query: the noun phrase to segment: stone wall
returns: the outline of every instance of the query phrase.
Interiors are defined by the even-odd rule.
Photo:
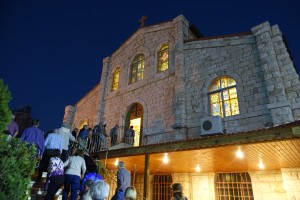
[[[254,199],[257,200],[270,200],[268,199],[277,200],[285,200],[287,199],[286,194],[286,192],[284,188],[282,174],[280,170],[268,170],[270,171],[265,171],[249,172],[249,174],[251,178],[253,191]]]
[[[253,194],[255,200],[300,200],[300,168],[285,168],[280,170],[258,171],[248,172],[251,178]],[[183,192],[186,197],[190,200],[198,200],[200,196],[201,199],[210,200],[215,200],[215,173],[177,173],[172,175],[172,179],[173,183],[181,183],[183,187]],[[143,187],[143,176],[140,175],[136,177],[135,187],[142,195]],[[153,176],[150,176],[150,193],[153,194]],[[150,199],[154,198],[150,194]]]
[[[247,33],[224,36],[195,39],[189,29],[189,22],[182,16],[178,16],[171,21],[139,29],[132,35],[110,56],[103,59],[103,68],[101,76],[101,88],[99,84],[75,105],[76,111],[73,123],[73,128],[87,122],[91,127],[100,120],[107,123],[107,132],[117,123],[120,127],[119,132],[124,133],[125,119],[131,106],[135,103],[142,104],[144,111],[142,129],[144,144],[148,144],[199,137],[201,130],[201,118],[210,116],[208,93],[209,85],[219,76],[229,76],[236,80],[240,114],[223,118],[225,128],[227,133],[256,130],[293,121],[300,118],[300,88],[299,79],[278,26],[271,27],[267,21],[253,28]],[[130,65],[134,57],[140,53],[145,56],[144,79],[132,84],[129,83],[130,71]],[[157,74],[157,53],[161,45],[169,43],[169,70]],[[120,70],[119,89],[111,92],[112,74],[118,66]],[[171,125],[176,123],[181,124],[187,128],[172,130]]]
[[[294,117],[299,118],[299,89],[300,85],[296,71],[288,53],[278,26],[271,27],[268,23],[264,23],[256,27],[252,28],[252,33],[241,34],[237,35],[212,38],[205,38],[187,42],[184,47],[184,53],[185,61],[184,66],[186,70],[184,71],[186,79],[185,83],[187,123],[189,127],[193,127],[195,132],[199,132],[200,120],[202,117],[209,116],[210,112],[208,94],[209,86],[215,78],[222,76],[229,76],[236,80],[240,111],[239,115],[224,118],[224,123],[227,133],[254,130],[294,121]]]
[[[229,76],[236,80],[237,90],[239,102],[240,114],[236,116],[224,117],[226,132],[236,132],[252,130],[263,128],[267,122],[271,121],[270,115],[267,106],[268,101],[259,56],[254,36],[247,34],[238,36],[211,39],[195,41],[186,43],[185,48],[185,66],[187,70],[185,71],[187,79],[186,84],[187,117],[189,126],[200,126],[200,119],[210,115],[208,94],[209,86],[215,78],[222,76]]]
[[[97,84],[94,88],[87,93],[81,100],[77,102],[75,106],[76,112],[75,114],[72,128],[78,127],[81,128],[83,124],[87,124],[91,128],[99,122],[99,102],[101,85]]]
[[[65,122],[67,127],[71,129],[74,122],[74,117],[76,113],[76,108],[73,106],[69,105],[65,107],[64,118],[63,117],[63,122]]]
[[[273,124],[278,125],[285,123],[294,121],[293,112],[298,119],[299,111],[299,77],[296,72],[293,64],[290,59],[290,57],[283,41],[282,35],[277,25],[272,27],[266,22],[252,28],[252,32],[255,37],[262,65],[262,70],[267,89],[266,93],[268,98],[269,103],[267,105],[271,115]]]
[[[144,194],[144,176],[142,175],[136,175],[134,185],[133,185],[136,189],[138,198],[136,199],[142,199],[142,198]],[[153,184],[150,184],[150,188],[149,193],[152,194],[150,191],[151,191],[152,185]],[[150,183],[152,183],[151,178],[152,180],[153,176],[150,176]],[[152,198],[151,194],[150,196],[150,200]]]
[[[181,108],[185,105],[182,90],[181,84],[176,73],[178,71],[179,65],[183,65],[183,56],[182,52],[183,44],[183,40],[187,38],[188,32],[188,24],[186,20],[183,16],[179,16],[172,21],[166,23],[140,29],[119,47],[113,55],[105,59],[103,64],[107,77],[103,77],[103,73],[101,79],[106,81],[105,95],[104,114],[107,123],[108,131],[116,124],[120,124],[120,132],[124,127],[126,115],[129,109],[134,103],[138,103],[142,105],[144,110],[143,129],[144,137],[152,136],[150,141],[160,142],[168,140],[174,140],[174,138],[161,134],[157,135],[157,133],[163,133],[172,131],[171,125],[183,117],[184,108]],[[129,85],[130,69],[130,65],[134,56],[140,53],[144,54],[145,58],[144,75],[144,79]],[[170,51],[169,57],[169,70],[157,74],[157,53],[162,44],[168,43]],[[112,73],[116,67],[120,67],[120,76],[119,87],[117,91],[110,91]]]
[[[214,173],[187,173],[183,174],[182,173],[178,174],[172,174],[172,177],[173,183],[181,183],[183,187],[183,192],[186,197],[190,200],[198,200],[200,196],[202,198],[200,199],[211,200],[215,200],[214,177]]]
[[[300,200],[300,168],[283,168],[282,170],[281,168],[283,181],[283,186],[286,191],[287,200]]]

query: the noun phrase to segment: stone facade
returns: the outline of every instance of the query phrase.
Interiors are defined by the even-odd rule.
[[[94,88],[71,109],[74,114],[72,116],[67,109],[64,121],[70,121],[72,128],[83,122],[88,122],[88,126],[94,126],[99,120],[106,121],[108,130],[116,124],[121,126],[120,132],[124,131],[126,119],[131,106],[136,103],[142,104],[143,110],[142,143],[147,144],[189,138],[199,137],[201,118],[210,116],[208,92],[209,87],[213,80],[220,76],[230,76],[236,81],[240,114],[223,118],[223,128],[229,133],[254,130],[290,122],[300,118],[299,77],[295,70],[294,66],[283,40],[282,34],[276,25],[271,27],[268,21],[251,29],[252,32],[226,36],[197,38],[189,29],[189,22],[181,15],[171,21],[139,29],[130,37],[110,56],[103,60],[103,68],[101,78],[101,83]],[[129,85],[130,67],[133,57],[141,52],[145,56],[144,79]],[[160,46],[166,42],[169,46],[169,69],[157,74],[157,52]],[[118,66],[120,70],[120,76],[119,87],[117,91],[111,91],[112,73]],[[185,129],[172,130],[171,125],[176,123],[184,125]]]
[[[89,127],[93,127],[95,124],[99,123],[100,118],[99,117],[99,105],[100,91],[101,85],[97,84],[94,88],[85,95],[81,100],[77,102],[75,106],[66,106],[65,110],[64,121],[67,122],[68,127],[73,129],[77,127],[77,128],[81,128],[85,124],[89,125]]]
[[[268,199],[277,200],[300,200],[299,175],[299,168],[287,169],[284,168],[280,170],[266,171],[257,171],[249,172],[252,184],[253,194],[255,200],[264,200]],[[184,194],[189,198],[187,199],[196,200],[200,198],[207,200],[215,200],[215,189],[214,187],[215,173],[196,173],[194,174],[173,174],[172,176],[173,182],[178,182],[182,183],[184,190]]]
[[[107,125],[108,132],[115,124],[119,124],[120,135],[128,125],[128,117],[131,107],[137,103],[143,107],[143,114],[141,130],[141,145],[186,139],[199,137],[201,133],[201,119],[210,116],[210,112],[208,91],[212,82],[221,76],[227,76],[233,78],[236,82],[240,114],[223,118],[223,127],[227,133],[250,131],[283,124],[300,119],[300,89],[299,78],[280,31],[277,25],[273,26],[266,22],[252,28],[250,32],[238,34],[214,37],[204,37],[198,38],[190,28],[189,22],[181,15],[172,20],[164,23],[140,28],[132,35],[111,55],[103,59],[101,82],[73,106],[66,107],[64,120],[73,128],[88,124],[91,128],[100,121],[104,121]],[[252,180],[254,197],[258,199],[300,199],[300,190],[292,185],[299,185],[299,169],[283,169],[281,171],[249,172]],[[175,182],[179,181],[183,183],[187,197],[192,200],[199,194],[206,199],[215,199],[214,186],[214,174],[175,174],[171,176]],[[144,78],[132,84],[129,83],[130,67],[134,57],[139,54],[143,54],[145,58],[144,73]],[[169,69],[163,72],[157,73],[157,53],[162,44],[169,44]],[[115,92],[111,90],[112,74],[116,68],[120,68],[119,87]],[[142,192],[142,179],[138,177],[138,190]],[[174,124],[182,128],[171,128]]]

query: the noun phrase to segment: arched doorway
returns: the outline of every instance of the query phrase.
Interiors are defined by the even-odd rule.
[[[84,125],[88,125],[88,120],[86,119],[82,119],[84,120],[81,120],[77,127],[79,131],[80,130],[82,129]]]
[[[135,104],[132,104],[126,116],[125,123],[125,130],[126,130],[131,126],[133,126],[133,130],[135,131],[134,144],[133,146],[140,146],[142,141],[142,136],[143,118],[143,114],[144,112],[143,107],[142,105],[138,103],[133,103]]]

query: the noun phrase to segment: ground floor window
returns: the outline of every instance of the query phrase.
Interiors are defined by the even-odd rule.
[[[170,175],[154,175],[153,186],[153,200],[170,200],[172,196],[171,188],[172,182],[172,176]]]
[[[216,199],[217,200],[254,200],[252,187],[251,180],[251,179],[248,173],[217,173],[215,179]]]

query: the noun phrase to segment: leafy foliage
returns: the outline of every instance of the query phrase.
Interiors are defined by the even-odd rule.
[[[27,198],[26,191],[28,190],[28,186],[30,182],[31,177],[34,172],[37,161],[35,157],[35,148],[32,144],[30,148],[26,148],[28,143],[23,142],[19,142],[18,138],[12,138],[12,141],[7,141],[7,136],[3,134],[0,134],[0,153],[1,157],[0,162],[0,199],[24,200]]]
[[[4,80],[0,79],[0,132],[1,132],[6,129],[6,127],[10,121],[11,117],[11,112],[9,108],[9,103],[11,99],[11,94],[9,90],[8,91],[8,86],[4,85],[3,81]]]

